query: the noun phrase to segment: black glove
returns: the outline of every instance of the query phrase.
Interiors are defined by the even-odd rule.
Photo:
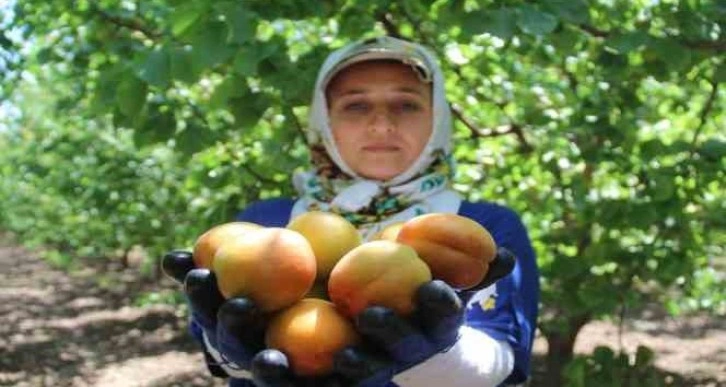
[[[247,377],[251,361],[255,354],[264,348],[264,330],[267,323],[267,316],[260,311],[249,298],[237,297],[225,300],[219,291],[214,273],[208,269],[194,267],[191,252],[176,250],[166,254],[162,260],[162,267],[165,273],[183,284],[184,291],[191,311],[191,330],[198,331],[203,338],[202,345],[209,370],[213,375],[223,377],[230,376]]]
[[[480,283],[473,287],[468,289],[458,291],[459,296],[464,301],[465,305],[471,297],[480,290],[490,286],[499,280],[510,274],[514,268],[516,263],[516,258],[507,248],[499,247],[493,260],[489,265],[488,272]]]

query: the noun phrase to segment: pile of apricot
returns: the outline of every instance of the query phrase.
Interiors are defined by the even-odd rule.
[[[422,215],[405,222],[390,224],[367,241],[363,241],[356,227],[341,216],[333,213],[313,211],[296,216],[286,227],[266,227],[246,222],[231,222],[213,227],[201,235],[194,244],[193,259],[196,267],[208,268],[215,273],[219,290],[225,298],[248,297],[263,311],[270,314],[270,322],[265,333],[265,344],[286,354],[294,372],[301,376],[323,375],[332,370],[334,353],[361,340],[352,322],[355,316],[369,305],[387,306],[403,316],[412,313],[414,306],[414,295],[419,286],[433,279],[441,279],[458,290],[473,287],[483,279],[496,253],[496,246],[489,232],[475,221],[459,215],[439,213]]]

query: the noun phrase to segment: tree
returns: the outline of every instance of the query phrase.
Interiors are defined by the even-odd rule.
[[[51,70],[70,89],[52,108],[61,117],[70,110],[86,119],[103,117],[116,130],[129,129],[138,148],[167,147],[199,173],[191,177],[172,176],[187,182],[178,189],[202,196],[206,213],[226,214],[260,195],[290,193],[286,170],[306,163],[301,127],[315,73],[327,52],[351,40],[384,33],[420,41],[432,47],[442,59],[456,122],[457,156],[460,174],[456,188],[470,198],[500,201],[518,209],[532,234],[542,272],[543,306],[540,328],[549,343],[548,366],[551,381],[558,386],[565,365],[572,359],[574,342],[581,327],[590,320],[618,316],[664,288],[685,292],[703,287],[693,274],[706,269],[710,259],[724,255],[724,218],[725,92],[726,9],[720,1],[694,0],[660,2],[620,1],[405,1],[397,2],[342,0],[315,2],[279,1],[68,1],[45,2],[29,0],[16,4],[12,25],[34,49],[12,66],[35,75]],[[5,33],[3,48],[20,46]],[[188,226],[212,219],[185,218]],[[159,247],[172,241],[159,234]],[[12,93],[13,77],[2,85]],[[221,196],[209,195],[210,190],[225,191]]]

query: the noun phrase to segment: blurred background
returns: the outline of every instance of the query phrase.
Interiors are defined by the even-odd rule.
[[[503,203],[519,211],[533,239],[542,275],[542,302],[532,386],[714,386],[726,384],[726,45],[726,3],[722,0],[504,0],[399,1],[361,0],[293,1],[185,0],[1,0],[0,5],[0,241],[0,386],[132,386],[215,385],[185,327],[186,310],[177,285],[159,271],[159,259],[166,250],[190,247],[198,235],[212,225],[228,221],[251,200],[292,194],[291,172],[309,165],[302,130],[316,70],[330,51],[354,39],[385,34],[415,40],[431,47],[441,59],[454,112],[458,174],[455,188],[468,198]]]

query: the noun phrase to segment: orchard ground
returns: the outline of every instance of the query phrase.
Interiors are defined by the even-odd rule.
[[[154,291],[172,297],[180,288],[166,277],[159,281],[141,277],[136,267],[123,268],[119,263],[98,260],[85,262],[82,268],[67,272],[53,267],[33,253],[21,247],[6,235],[0,235],[0,363],[0,386],[224,386],[223,381],[211,379],[207,372],[197,345],[187,333],[184,306],[138,302],[148,293]],[[587,325],[579,336],[576,346],[577,353],[589,353],[598,345],[609,345],[615,352],[623,348],[631,354],[639,344],[648,345],[656,354],[656,366],[671,379],[673,386],[726,386],[726,321],[702,315],[675,318],[665,315],[655,307],[626,318],[621,330],[615,323],[594,322]],[[540,385],[546,342],[538,337],[535,347],[535,373],[532,386]]]

